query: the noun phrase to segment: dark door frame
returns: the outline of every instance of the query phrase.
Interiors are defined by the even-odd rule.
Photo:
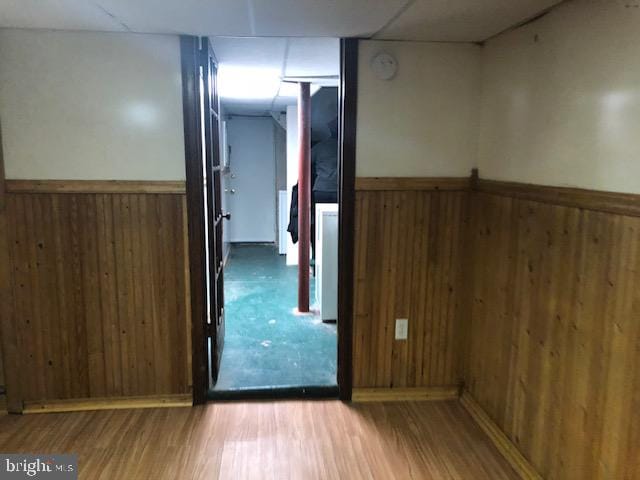
[[[208,350],[204,326],[206,322],[206,283],[203,174],[202,169],[201,121],[199,111],[199,41],[198,37],[182,35],[180,39],[181,54],[187,202],[191,298],[193,405],[206,403],[208,387]],[[349,38],[340,40],[339,133],[339,169],[340,175],[339,200],[338,319],[337,325],[338,357],[338,377],[339,399],[350,402],[352,393],[352,345],[354,276],[355,178],[358,63],[358,39]]]
[[[224,313],[223,309],[224,301],[223,296],[224,266],[222,246],[224,217],[221,206],[221,176],[219,130],[219,123],[220,105],[217,88],[217,61],[209,39],[205,37],[200,40],[200,66],[204,90],[202,97],[204,112],[204,144],[206,148],[203,158],[205,165],[206,216],[207,220],[208,250],[209,292],[208,320],[205,326],[205,342],[211,350],[211,359],[207,358],[208,373],[207,380],[212,386],[217,380],[224,341]]]
[[[188,231],[191,308],[192,364],[192,389],[194,405],[205,403],[208,384],[207,338],[205,328],[207,321],[206,301],[207,303],[206,251],[204,193],[203,156],[201,134],[199,69],[200,42],[198,38],[193,36],[180,36],[180,42],[182,77],[183,112],[185,152],[186,188]]]
[[[338,319],[337,323],[338,337],[338,376],[339,398],[344,401],[350,401],[352,394],[353,361],[352,357],[353,339],[354,258],[355,202],[356,129],[357,117],[358,73],[358,39],[340,39],[340,77],[339,100],[340,123],[339,128],[339,171],[340,175],[339,196],[338,293]]]

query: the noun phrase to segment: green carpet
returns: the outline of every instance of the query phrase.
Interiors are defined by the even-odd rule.
[[[336,325],[322,323],[317,315],[298,315],[294,314],[297,303],[297,267],[287,267],[285,257],[278,255],[275,247],[270,245],[232,245],[225,271],[225,307],[226,335],[219,376],[214,391],[223,391],[283,387],[336,386],[337,346]],[[314,280],[312,276],[310,299],[314,300]]]

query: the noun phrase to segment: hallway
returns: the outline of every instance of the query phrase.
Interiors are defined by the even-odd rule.
[[[274,245],[233,245],[225,271],[225,296],[226,326],[225,341],[219,377],[213,392],[275,388],[321,386],[336,386],[337,348],[336,324],[323,324],[316,315],[297,315],[293,312],[297,304],[297,266],[287,266],[283,256],[279,256]],[[311,278],[311,299],[315,297]]]

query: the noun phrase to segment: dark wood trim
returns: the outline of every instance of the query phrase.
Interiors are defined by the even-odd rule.
[[[204,330],[206,320],[206,295],[204,207],[204,183],[202,163],[201,126],[199,111],[199,80],[198,69],[199,41],[197,37],[182,35],[180,39],[182,74],[183,113],[185,150],[187,211],[188,217],[190,286],[191,294],[191,312],[193,404],[205,404],[208,385],[208,369],[206,336]]]
[[[2,143],[2,134],[0,125],[0,338],[3,359],[2,364],[4,371],[4,385],[6,392],[7,411],[13,413],[21,413],[23,408],[22,394],[20,388],[20,366],[18,360],[18,349],[16,328],[13,307],[13,296],[12,275],[10,269],[10,258],[8,232],[8,223],[6,211],[6,189]]]
[[[470,181],[469,177],[358,177],[355,181],[355,189],[358,191],[388,191],[401,190],[405,191],[428,190],[457,191],[468,190],[470,187]]]
[[[358,39],[341,39],[341,56],[340,105],[340,141],[339,170],[340,174],[339,197],[339,260],[338,283],[338,382],[340,399],[350,401],[352,396],[353,376],[352,340],[353,334],[354,259],[355,203],[356,126],[357,113],[358,59]]]
[[[462,254],[461,262],[458,270],[459,280],[462,292],[472,292],[475,267],[474,257],[475,225],[475,219],[472,215],[473,197],[472,191],[476,189],[478,181],[478,169],[474,168],[471,172],[469,183],[470,192],[465,196],[461,242],[462,246],[461,250]],[[468,323],[472,313],[473,305],[473,296],[462,293],[457,311],[457,316],[455,325],[456,331],[455,337],[459,343],[459,349],[463,352],[469,352],[471,339],[469,333]],[[461,395],[464,388],[464,383],[469,370],[468,355],[459,355],[457,358],[458,362],[459,386]]]
[[[201,37],[200,42],[199,67],[202,73],[202,109],[205,150],[203,160],[205,164],[206,214],[206,227],[208,243],[208,263],[206,267],[208,272],[208,307],[207,320],[205,324],[206,344],[211,346],[205,350],[207,359],[207,388],[217,382],[224,345],[224,280],[222,247],[223,241],[223,226],[221,202],[220,154],[219,135],[219,116],[220,108],[217,87],[217,60],[208,37]]]
[[[636,217],[640,216],[640,194],[634,194],[620,193],[574,188],[536,185],[521,183],[479,179],[475,190],[484,193],[511,197],[539,202],[623,215]]]
[[[338,386],[310,386],[281,387],[246,389],[223,391],[210,390],[208,393],[208,398],[213,401],[236,401],[259,400],[279,400],[302,399],[318,399],[327,398],[334,399],[338,397]]]
[[[479,176],[479,172],[478,168],[474,168],[471,170],[471,174],[469,182],[470,182],[470,189],[473,190],[477,190],[478,186]]]
[[[107,194],[111,193],[120,194],[184,194],[186,190],[184,181],[134,181],[112,180],[6,180],[6,192],[11,193],[58,193],[81,194]]]

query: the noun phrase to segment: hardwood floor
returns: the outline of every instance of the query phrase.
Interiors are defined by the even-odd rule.
[[[457,401],[347,404],[336,401],[285,401],[277,402],[221,403],[189,408],[106,411],[18,416],[0,416],[0,452],[79,453],[80,479],[188,479],[193,478],[272,479],[356,479],[365,478],[388,479],[511,479],[517,477]]]

